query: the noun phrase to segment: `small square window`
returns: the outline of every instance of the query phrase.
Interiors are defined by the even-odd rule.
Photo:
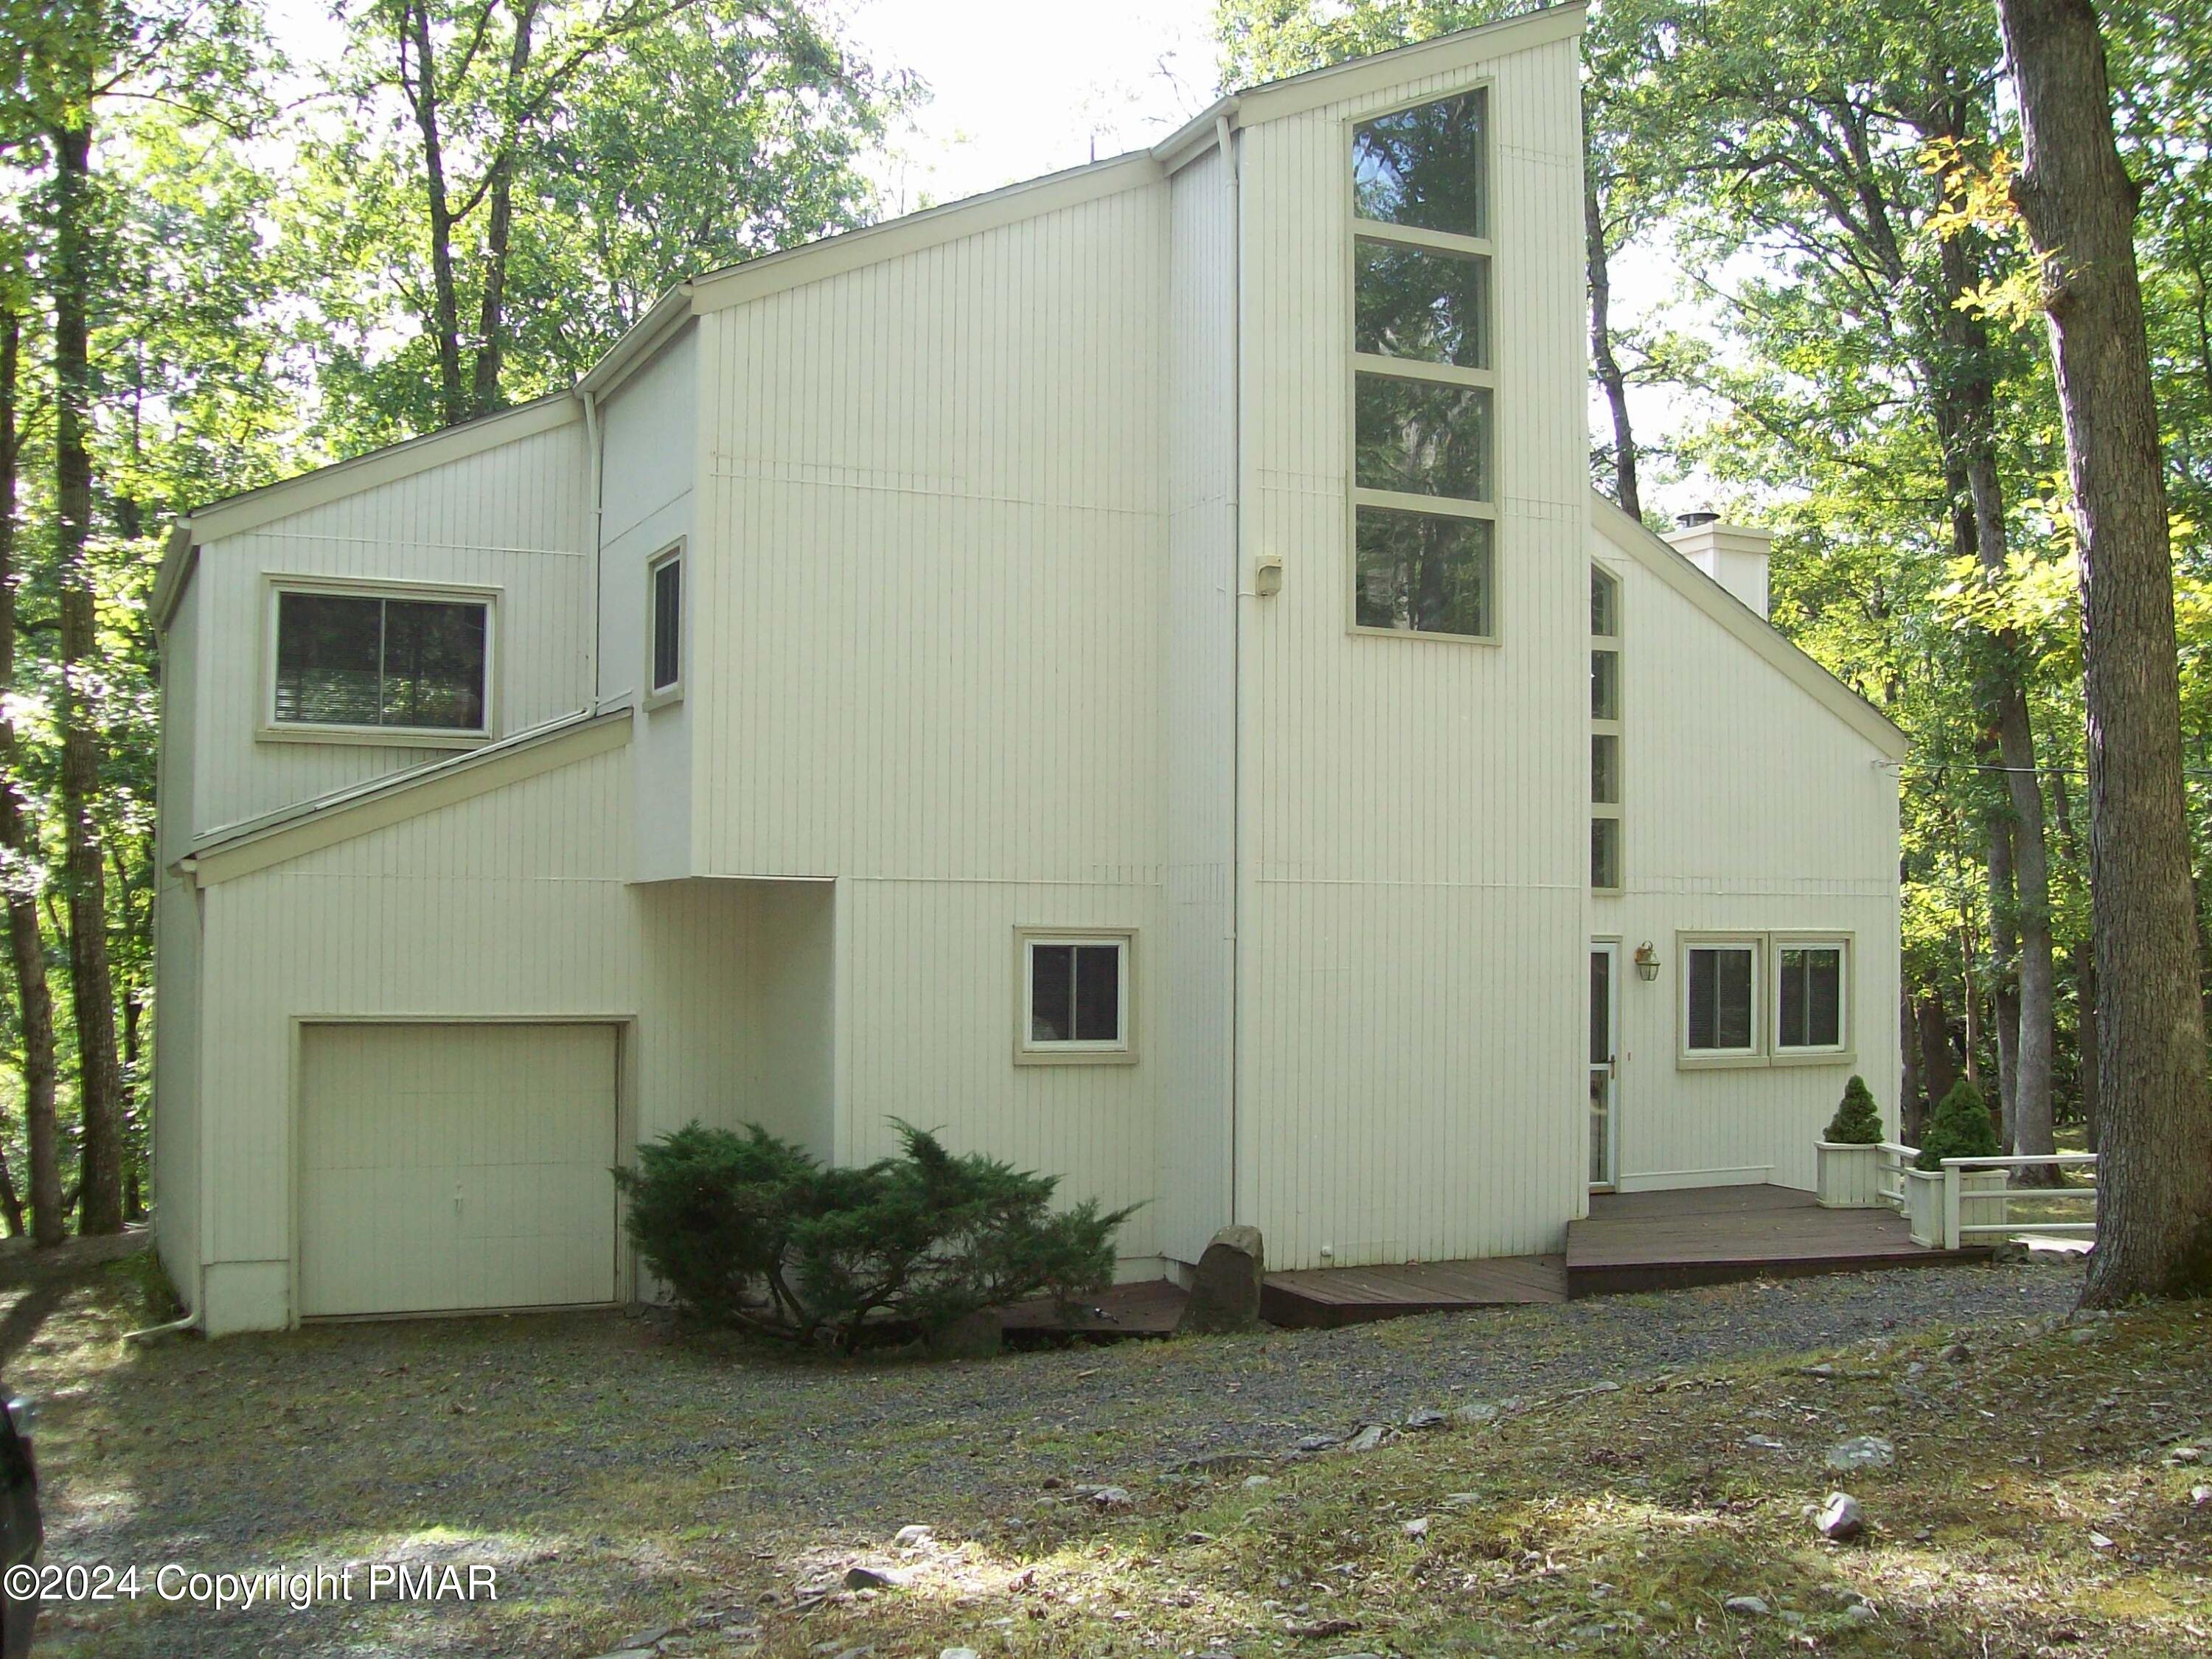
[[[1777,1050],[1832,1050],[1843,1048],[1845,949],[1841,941],[1781,945],[1777,951]]]
[[[1362,628],[1486,638],[1494,633],[1492,587],[1494,527],[1488,520],[1359,506],[1355,511],[1355,621]]]
[[[659,557],[649,567],[648,662],[648,689],[653,698],[671,698],[681,690],[683,622],[683,567],[680,547]]]
[[[1749,1054],[1756,1052],[1754,1010],[1757,946],[1749,942],[1692,945],[1686,951],[1684,1048],[1691,1054]]]
[[[1023,989],[1018,1048],[1023,1058],[1126,1057],[1130,1048],[1128,1024],[1130,940],[1127,935],[1067,935],[1026,934],[1023,936]]]

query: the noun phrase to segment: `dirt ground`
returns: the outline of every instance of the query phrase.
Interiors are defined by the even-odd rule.
[[[1652,1383],[1800,1353],[1944,1341],[2045,1342],[2079,1290],[2075,1266],[1955,1267],[1436,1316],[1357,1328],[1055,1350],[955,1364],[801,1361],[675,1337],[657,1321],[617,1315],[355,1324],[212,1343],[182,1338],[126,1348],[119,1334],[149,1316],[143,1257],[0,1286],[8,1385],[40,1396],[51,1562],[139,1571],[134,1594],[48,1606],[40,1651],[82,1656],[594,1656],[659,1630],[665,1653],[842,1653],[874,1644],[866,1615],[879,1596],[842,1588],[854,1561],[930,1565],[927,1552],[975,1550],[1031,1575],[1135,1523],[1166,1528],[1206,1498],[1343,1462],[1292,1456],[1301,1439],[1504,1401],[1504,1421],[1539,1401],[1553,1433],[1603,1431],[1602,1415]],[[1370,1649],[1260,1611],[1221,1621],[1223,1635],[1112,1615],[1037,1645],[1048,1625],[983,1618],[948,1567],[936,1592],[907,1596],[918,1623],[882,1619],[878,1659],[965,1644],[984,1652],[1349,1652]],[[325,1581],[264,1578],[256,1606],[212,1607],[218,1576],[320,1571]],[[1407,1627],[1377,1652],[1486,1651]],[[1376,1462],[1468,1437],[1459,1425],[1376,1453]],[[893,1534],[915,1523],[935,1529],[932,1543],[891,1553]],[[2165,1401],[2191,1430],[2212,1401]],[[1910,1459],[1914,1409],[1887,1431]]]

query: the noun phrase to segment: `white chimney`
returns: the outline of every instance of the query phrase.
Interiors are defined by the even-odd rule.
[[[1768,616],[1768,576],[1771,531],[1723,523],[1716,511],[1698,510],[1678,514],[1678,528],[1663,538],[1669,544],[1762,618]]]

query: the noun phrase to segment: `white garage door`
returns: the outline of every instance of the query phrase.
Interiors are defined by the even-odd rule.
[[[312,1025],[302,1033],[300,1296],[304,1316],[547,1306],[611,1302],[615,1292],[616,1198],[609,1167],[617,1161],[616,1032],[608,1025]]]

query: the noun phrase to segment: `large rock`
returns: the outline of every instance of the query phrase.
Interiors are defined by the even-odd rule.
[[[1235,1224],[1219,1231],[1208,1244],[1197,1267],[1189,1298],[1178,1322],[1179,1333],[1215,1334],[1249,1331],[1258,1328],[1265,1267],[1263,1239],[1257,1228]]]

